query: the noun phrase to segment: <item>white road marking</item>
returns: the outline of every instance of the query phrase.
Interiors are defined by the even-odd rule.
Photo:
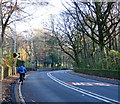
[[[76,85],[82,86],[80,85],[87,86],[117,86],[119,85],[115,85],[106,83],[99,83],[87,82],[70,82],[67,84]]]
[[[21,90],[21,83],[20,81],[19,88],[19,94],[20,102],[23,104],[25,104],[25,102],[22,95]]]
[[[32,102],[35,102],[33,99]]]
[[[102,101],[107,102],[112,104],[116,103],[119,103],[120,104],[120,102],[116,101],[116,100],[105,97],[92,92],[79,88],[72,85],[68,84],[61,80],[60,80],[57,78],[51,75],[52,72],[48,72],[47,75],[47,76],[56,82],[68,88],[72,89],[85,95],[87,95]],[[115,103],[113,103],[113,102],[114,102]]]
[[[25,78],[29,77],[29,74],[28,74],[24,76],[26,77]]]
[[[20,100],[22,104],[26,104],[24,99],[23,98],[21,91],[21,83],[20,81],[19,88],[18,90],[20,91],[18,91]],[[25,78],[29,76],[29,74],[25,76]],[[19,84],[19,79],[18,82]]]

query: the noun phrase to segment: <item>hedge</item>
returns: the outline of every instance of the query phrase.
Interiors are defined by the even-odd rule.
[[[74,69],[75,72],[86,74],[91,75],[102,77],[104,77],[114,79],[120,80],[120,76],[119,78],[120,74],[120,70],[113,70],[99,69]]]

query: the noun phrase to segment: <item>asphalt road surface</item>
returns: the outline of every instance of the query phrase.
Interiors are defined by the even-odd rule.
[[[80,77],[80,76],[68,73],[70,71],[66,70],[68,71],[58,71],[40,72],[36,72],[29,74],[21,87],[21,93],[24,101],[27,102],[67,102],[65,103],[74,102],[89,102],[93,103],[98,102],[104,103],[102,102],[113,103],[114,101],[114,104],[120,103],[119,101],[118,88],[120,86],[107,83],[105,83],[93,80]]]

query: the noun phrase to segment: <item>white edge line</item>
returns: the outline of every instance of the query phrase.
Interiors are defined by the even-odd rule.
[[[25,102],[22,95],[21,90],[21,82],[19,85],[19,98],[22,104],[23,102],[25,104]]]
[[[26,104],[24,99],[23,98],[21,90],[21,83],[20,81],[19,88],[19,93],[18,91],[19,95],[19,98],[21,102],[21,103]],[[25,76],[25,78],[29,76],[29,74]],[[19,81],[18,82],[19,84]]]
[[[108,102],[112,101],[115,102],[120,103],[120,102],[117,101],[103,96],[99,95],[89,91],[76,87],[68,84],[58,79],[51,75],[51,72],[47,73],[48,77],[52,78],[51,79],[64,86],[74,90],[78,92],[80,92],[87,95],[95,98],[103,101]],[[96,97],[97,96],[99,97]],[[100,98],[101,97],[103,98]],[[106,99],[107,99],[107,100],[106,101]],[[108,101],[109,100],[111,101]]]

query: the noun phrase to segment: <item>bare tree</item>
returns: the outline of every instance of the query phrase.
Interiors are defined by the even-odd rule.
[[[93,3],[87,2],[81,2],[77,0],[73,0],[71,7],[71,9],[70,9],[66,7],[67,10],[69,14],[76,22],[78,26],[76,28],[77,30],[82,32],[86,35],[95,43],[99,45],[101,55],[101,59],[103,59],[105,55],[105,50],[104,50],[106,45],[119,34],[118,25],[119,21],[120,23],[119,13],[118,15],[119,11],[116,8],[117,3],[113,2],[106,2],[108,3],[102,2],[91,2]],[[113,14],[113,11],[116,12],[115,15],[110,15]]]
[[[78,68],[79,66],[80,68],[81,63],[80,65],[80,57],[79,57],[81,52],[83,48],[82,39],[83,39],[83,35],[80,31],[76,30],[77,23],[74,21],[73,20],[67,13],[63,13],[62,16],[61,14],[62,20],[58,19],[62,22],[60,22],[56,25],[58,26],[53,26],[56,27],[55,32],[53,32],[58,41],[58,43],[62,50],[64,52],[72,58],[75,62]]]

